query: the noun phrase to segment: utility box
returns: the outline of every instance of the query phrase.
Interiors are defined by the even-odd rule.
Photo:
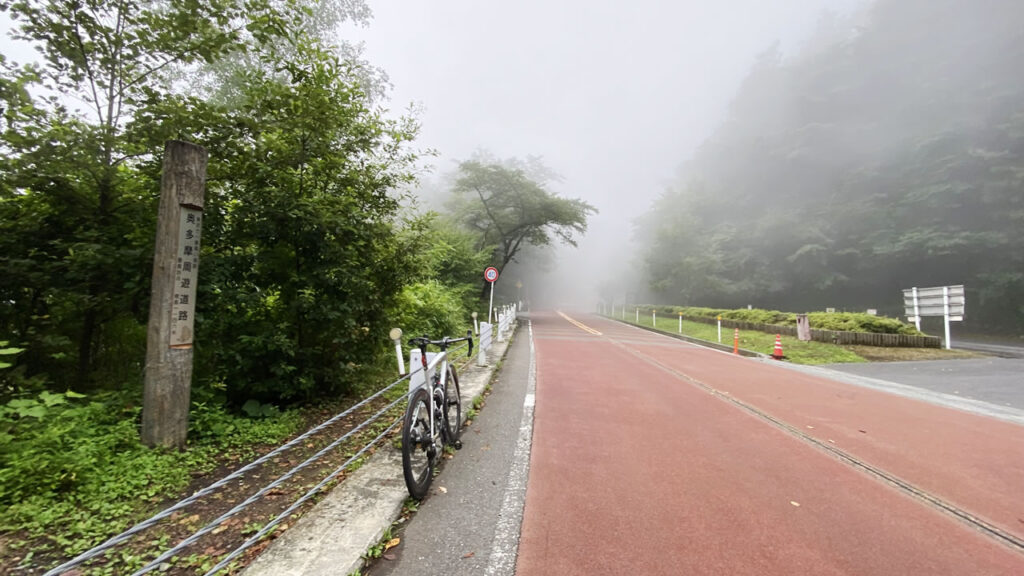
[[[798,314],[796,318],[797,324],[797,336],[800,341],[811,341],[811,331],[807,314]]]

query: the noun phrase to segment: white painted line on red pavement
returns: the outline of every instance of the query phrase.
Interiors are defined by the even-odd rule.
[[[532,321],[528,325],[530,339],[529,343],[530,349],[527,389],[523,412],[510,472],[496,526],[494,540],[485,576],[512,576],[515,570],[529,469],[529,459],[531,446],[536,384],[536,368]]]

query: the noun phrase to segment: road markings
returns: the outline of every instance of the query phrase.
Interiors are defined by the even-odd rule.
[[[486,571],[486,576],[512,576],[515,570],[525,499],[529,467],[529,459],[531,446],[536,384],[536,366],[532,322],[528,322],[530,352],[528,372],[527,392],[524,402],[524,407],[510,472],[496,526],[494,540]]]
[[[602,333],[570,317],[561,311],[556,311],[560,316],[577,327],[593,335],[599,336],[603,334]]]
[[[612,339],[611,341],[625,351],[657,368],[742,409],[783,431],[820,449],[854,468],[871,475],[912,497],[968,525],[994,540],[1019,552],[1024,552],[1024,540],[1004,530],[977,517],[965,510],[880,468],[874,466],[834,446],[824,442],[785,422],[749,404],[727,394],[683,372],[679,371],[644,353],[621,344]]]

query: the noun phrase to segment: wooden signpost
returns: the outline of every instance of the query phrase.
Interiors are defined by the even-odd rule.
[[[193,355],[195,309],[207,160],[207,151],[200,146],[180,141],[168,141],[165,150],[153,267],[151,301],[148,327],[141,438],[143,443],[150,446],[184,447],[187,435]]]

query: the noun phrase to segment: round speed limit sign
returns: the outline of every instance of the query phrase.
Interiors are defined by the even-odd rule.
[[[499,274],[497,269],[493,267],[488,267],[484,273],[485,280],[492,283],[498,279]]]

